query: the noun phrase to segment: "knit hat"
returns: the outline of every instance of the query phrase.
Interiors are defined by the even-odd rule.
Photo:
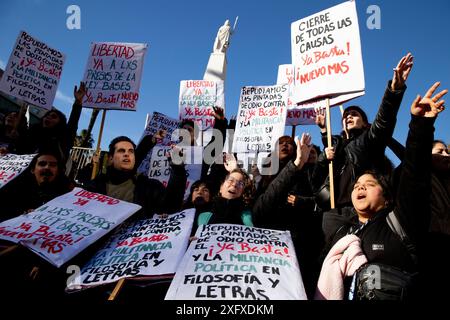
[[[361,116],[364,123],[369,124],[368,119],[366,113],[358,106],[354,105],[346,108],[345,109],[343,113],[343,118],[351,111],[353,110],[358,112]]]

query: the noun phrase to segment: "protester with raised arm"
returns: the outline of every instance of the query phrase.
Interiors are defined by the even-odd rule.
[[[324,214],[323,229],[330,250],[323,265],[316,295],[316,299],[344,299],[349,295],[350,299],[404,300],[416,298],[420,294],[418,284],[418,273],[425,248],[424,247],[430,216],[431,166],[431,154],[435,119],[440,112],[444,110],[444,100],[440,100],[447,90],[434,94],[440,83],[435,83],[422,98],[419,94],[411,106],[411,118],[405,152],[396,193],[394,193],[384,174],[374,171],[366,171],[358,177],[351,193],[352,206],[334,209]],[[360,254],[365,256],[366,264]],[[424,296],[430,292],[421,292]]]
[[[58,149],[61,156],[60,157],[66,162],[69,158],[70,151],[73,146],[77,131],[82,108],[82,102],[87,90],[84,82],[80,82],[79,89],[76,85],[74,88],[74,97],[75,99],[68,122],[64,113],[56,109],[49,110],[43,117],[40,123],[36,125],[29,130],[28,141],[28,152],[33,153],[42,149],[54,148]]]
[[[389,81],[373,124],[369,124],[367,116],[360,106],[349,106],[344,111],[342,121],[343,129],[342,136],[332,136],[332,147],[327,146],[327,133],[324,116],[317,115],[316,122],[320,128],[323,142],[326,148],[325,153],[319,157],[319,165],[326,171],[328,167],[328,161],[333,160],[334,168],[335,203],[337,208],[351,204],[351,187],[361,173],[370,169],[389,171],[389,166],[386,170],[386,163],[384,154],[386,146],[392,136],[396,123],[396,118],[406,87],[406,82],[413,65],[413,57],[409,52],[406,56],[402,57],[394,71],[393,79]],[[327,204],[321,204],[326,208]]]
[[[322,249],[323,239],[321,228],[321,213],[316,211],[314,192],[314,170],[315,164],[309,163],[312,146],[309,134],[303,134],[300,140],[297,139],[297,144],[292,145],[293,139],[287,136],[280,138],[276,150],[280,163],[279,173],[269,176],[263,176],[260,183],[258,196],[253,209],[255,226],[265,228],[283,230],[290,230],[299,263],[306,292],[309,297],[313,295],[320,268],[319,261],[319,256]]]

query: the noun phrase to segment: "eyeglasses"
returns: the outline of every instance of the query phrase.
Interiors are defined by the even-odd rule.
[[[236,180],[236,179],[230,176],[228,177],[227,177],[226,181],[230,184],[234,184],[235,186],[239,188],[243,188],[245,184],[244,183],[244,182],[240,180]]]

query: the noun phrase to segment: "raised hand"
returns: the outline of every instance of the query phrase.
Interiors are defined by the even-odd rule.
[[[441,91],[433,96],[434,93],[439,86],[441,82],[437,82],[428,90],[423,98],[419,94],[413,102],[411,106],[411,114],[422,117],[428,117],[432,118],[437,117],[437,115],[445,109],[445,100],[440,99],[449,91],[446,89]]]
[[[322,133],[326,132],[325,116],[317,113],[315,119],[315,124],[319,126],[320,130]]]
[[[213,107],[214,112],[213,113],[213,114],[215,118],[215,119],[220,120],[226,119],[225,118],[224,113],[224,109],[220,107],[217,106]]]
[[[184,165],[186,156],[182,148],[180,148],[175,144],[171,144],[171,148],[169,152],[168,153],[168,158],[170,158],[170,161],[175,165]]]
[[[304,164],[308,161],[310,151],[312,147],[311,143],[312,139],[309,133],[303,133],[300,139],[299,140],[297,136],[295,139],[297,147],[297,155],[295,160],[294,163],[297,167],[302,168]]]
[[[405,85],[406,81],[413,66],[413,57],[411,53],[408,53],[408,54],[400,59],[396,68],[394,68],[394,73],[391,85],[391,90],[394,90],[393,91],[402,89]]]
[[[154,138],[154,142],[157,143],[161,143],[163,141],[167,134],[167,131],[163,129],[161,129],[157,131],[153,138]]]
[[[74,93],[75,103],[78,105],[82,105],[83,99],[87,92],[85,85],[85,82],[80,82],[80,86],[79,89],[76,85],[74,88]]]
[[[234,169],[238,168],[237,161],[234,155],[230,153],[225,153],[224,156],[224,166],[227,171],[227,172],[231,173]]]

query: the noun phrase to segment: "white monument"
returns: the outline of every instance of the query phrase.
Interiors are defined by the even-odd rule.
[[[217,35],[215,39],[213,50],[214,53],[226,53],[226,49],[228,48],[231,34],[231,27],[229,21],[230,20],[226,20],[223,26],[220,27],[218,31]]]
[[[206,80],[211,80],[215,81],[220,80],[225,81],[226,75],[226,67],[227,63],[226,56],[226,52],[230,44],[231,37],[234,32],[238,18],[237,16],[233,28],[231,28],[229,20],[226,20],[224,24],[219,29],[216,36],[213,48],[213,51],[210,56],[209,60],[203,79]]]

